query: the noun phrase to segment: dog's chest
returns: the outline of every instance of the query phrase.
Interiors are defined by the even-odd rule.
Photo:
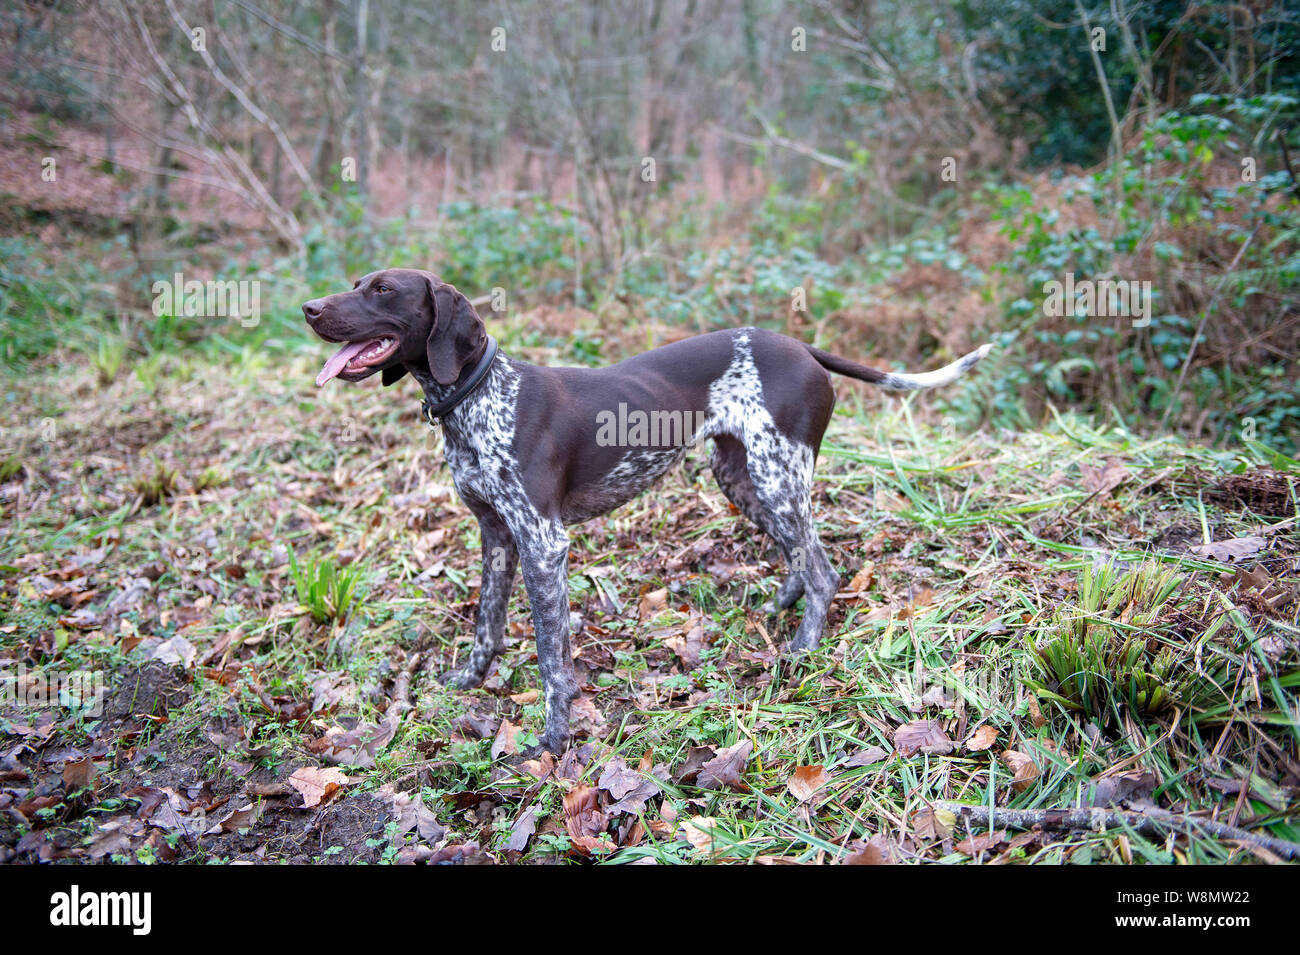
[[[472,401],[457,409],[454,419],[443,421],[444,456],[460,495],[490,501],[500,497],[505,483],[512,485],[518,483],[518,466],[511,448],[514,440],[518,377],[503,359]]]
[[[462,497],[471,496],[486,500],[488,496],[487,482],[483,481],[484,469],[479,451],[467,442],[459,441],[444,432],[444,456],[455,485]]]

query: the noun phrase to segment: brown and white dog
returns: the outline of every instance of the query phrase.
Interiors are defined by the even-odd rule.
[[[349,290],[303,304],[308,325],[324,340],[344,344],[315,379],[320,386],[335,377],[356,382],[382,371],[385,386],[410,373],[425,391],[425,416],[442,424],[446,458],[458,492],[479,521],[484,557],[474,647],[465,666],[444,678],[462,688],[478,685],[504,647],[507,603],[520,565],[534,620],[540,673],[545,689],[546,723],[539,746],[559,753],[568,742],[569,706],[578,691],[570,649],[566,527],[608,512],[644,491],[676,464],[693,442],[713,439],[710,466],[722,490],[742,513],[776,541],[790,568],[774,599],[774,608],[787,608],[805,596],[805,614],[788,648],[796,652],[817,646],[838,581],[815,532],[810,497],[814,462],[835,403],[829,371],[895,390],[928,388],[954,381],[989,352],[987,344],[942,369],[922,374],[890,374],[830,354],[775,332],[755,327],[711,332],[657,348],[603,369],[532,366],[499,352],[467,297],[429,272],[392,268],[366,275]]]

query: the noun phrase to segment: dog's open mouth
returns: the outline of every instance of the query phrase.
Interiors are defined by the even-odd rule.
[[[386,337],[345,343],[325,364],[315,381],[318,388],[338,375],[351,375],[363,373],[388,360],[397,351],[398,339]]]

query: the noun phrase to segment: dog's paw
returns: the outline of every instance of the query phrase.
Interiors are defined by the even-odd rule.
[[[567,736],[562,739],[549,739],[544,735],[536,744],[521,751],[518,755],[521,760],[539,759],[544,752],[548,752],[557,757],[561,756],[568,748],[568,741]]]
[[[459,668],[447,672],[437,677],[438,682],[445,686],[455,689],[467,690],[479,686],[483,678],[464,668]]]

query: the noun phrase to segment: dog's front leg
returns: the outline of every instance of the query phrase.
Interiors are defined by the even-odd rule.
[[[569,541],[559,521],[544,523],[519,540],[524,581],[532,609],[540,673],[545,697],[545,728],[539,739],[539,748],[559,754],[567,747],[569,733],[569,707],[578,692],[570,648],[567,562]]]
[[[508,605],[518,562],[518,554],[514,539],[504,522],[494,511],[484,505],[471,506],[479,521],[482,547],[482,565],[480,593],[475,620],[475,642],[469,658],[463,666],[445,675],[442,680],[445,684],[465,689],[477,686],[484,680],[493,662],[505,650],[505,633]]]

